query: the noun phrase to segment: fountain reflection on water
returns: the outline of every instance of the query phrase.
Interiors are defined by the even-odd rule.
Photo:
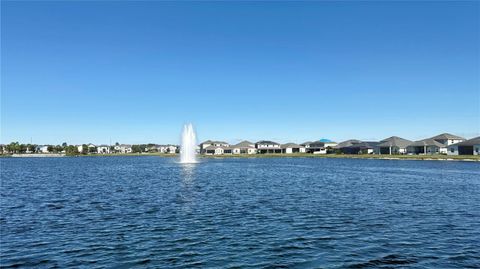
[[[180,163],[186,164],[191,163],[197,163],[196,154],[196,136],[195,132],[191,123],[184,125],[182,133],[181,142],[180,159]]]

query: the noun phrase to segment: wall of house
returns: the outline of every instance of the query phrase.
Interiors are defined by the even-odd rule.
[[[447,149],[447,155],[459,155],[458,146],[449,146]]]
[[[462,142],[465,140],[462,139],[450,139],[447,141],[447,145],[450,145]]]

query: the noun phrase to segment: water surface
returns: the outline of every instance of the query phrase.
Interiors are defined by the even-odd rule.
[[[76,158],[1,158],[1,229],[0,266],[41,268],[66,267],[105,268],[190,268],[194,267],[241,268],[379,268],[480,268],[480,167],[479,163],[426,161],[297,158],[221,159],[204,159],[197,165],[180,165],[172,158],[150,157],[84,157]]]

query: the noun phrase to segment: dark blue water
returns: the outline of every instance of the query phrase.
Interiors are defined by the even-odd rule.
[[[147,157],[82,157],[78,158],[1,158],[1,267],[66,268],[66,267],[101,268],[190,268],[194,267],[267,268],[285,267],[294,268],[480,268],[480,164],[459,162],[281,158],[235,159],[204,159],[202,163],[194,166],[178,165],[173,158]]]

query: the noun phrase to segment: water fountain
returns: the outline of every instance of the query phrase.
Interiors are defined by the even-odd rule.
[[[197,162],[196,157],[196,136],[192,123],[184,125],[182,133],[181,143],[180,158],[180,163],[195,163]]]

